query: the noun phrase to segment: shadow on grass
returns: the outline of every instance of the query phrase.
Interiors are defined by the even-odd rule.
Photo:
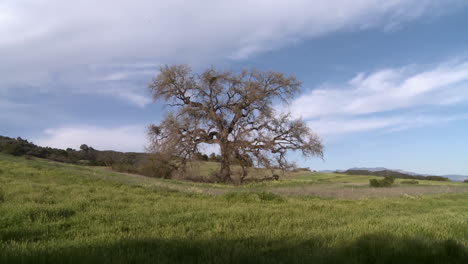
[[[468,263],[468,249],[452,240],[433,242],[415,238],[397,238],[387,234],[372,234],[363,236],[354,241],[332,248],[324,246],[323,240],[313,239],[294,243],[287,239],[281,241],[277,240],[273,241],[257,239],[233,240],[216,239],[212,240],[159,240],[155,239],[139,240],[123,240],[118,243],[102,245],[94,245],[62,249],[50,249],[43,251],[16,252],[12,250],[4,250],[0,257],[0,263]]]

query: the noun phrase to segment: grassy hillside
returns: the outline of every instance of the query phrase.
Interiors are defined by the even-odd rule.
[[[139,176],[114,173],[105,169],[62,164],[37,159],[29,160],[0,154],[0,263],[225,263],[468,263],[468,189],[461,183],[423,182],[418,186],[375,189],[367,187],[369,176],[354,176],[327,174],[295,174],[277,182],[267,182],[238,186],[215,184],[199,184],[180,181],[152,179]],[[417,189],[417,193],[409,193],[406,188]],[[347,192],[360,195],[349,196],[339,194]],[[317,190],[332,190],[324,194]]]

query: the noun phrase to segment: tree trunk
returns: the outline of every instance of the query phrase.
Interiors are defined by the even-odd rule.
[[[220,146],[221,156],[221,163],[220,178],[225,182],[229,182],[233,179],[231,179],[230,160],[230,153],[228,149],[229,149],[228,142],[221,142]]]
[[[225,182],[230,182],[231,180],[231,175],[230,164],[229,162],[222,159],[221,164],[221,168],[220,175],[221,179]]]

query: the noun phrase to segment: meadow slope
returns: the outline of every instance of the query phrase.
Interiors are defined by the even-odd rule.
[[[468,188],[463,183],[421,182],[420,186],[398,186],[388,189],[374,189],[367,186],[370,176],[353,176],[303,173],[289,176],[279,182],[266,182],[237,186],[154,179],[111,172],[103,168],[84,167],[57,163],[38,159],[30,160],[0,154],[0,263],[417,263],[468,263]],[[334,189],[329,195],[318,192],[318,190]],[[362,191],[359,195],[338,195],[347,192],[352,194]]]

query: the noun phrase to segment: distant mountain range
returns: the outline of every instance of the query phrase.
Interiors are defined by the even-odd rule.
[[[446,177],[454,181],[461,181],[468,180],[468,176],[464,175],[443,175],[443,177]]]
[[[337,172],[342,173],[348,171],[367,171],[372,172],[391,171],[398,172],[404,174],[415,176],[431,176],[433,175],[416,173],[397,169],[388,169],[384,167],[356,167],[346,170],[323,170],[319,172],[326,173],[332,173]],[[450,174],[452,175],[436,175],[439,176],[449,178],[450,180],[457,181],[463,181],[468,179],[468,175],[454,175]]]

